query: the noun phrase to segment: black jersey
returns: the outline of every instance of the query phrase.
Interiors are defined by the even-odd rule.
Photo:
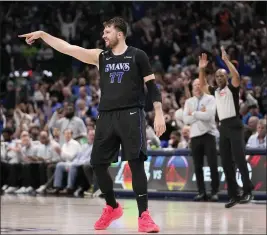
[[[107,111],[130,108],[137,107],[143,108],[145,104],[144,77],[152,74],[152,70],[150,65],[149,60],[145,52],[139,49],[132,47],[128,47],[124,53],[120,55],[114,55],[111,50],[101,52],[99,58],[100,86],[101,91],[101,95],[99,107],[99,111]]]

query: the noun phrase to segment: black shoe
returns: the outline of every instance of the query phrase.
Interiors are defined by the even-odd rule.
[[[228,203],[225,204],[225,208],[230,208],[236,205],[237,204],[239,204],[240,200],[240,198],[231,198]]]
[[[207,201],[207,195],[205,193],[202,193],[198,194],[198,195],[194,197],[194,201]]]
[[[28,195],[35,197],[37,194],[35,190],[34,190],[30,192],[29,191]]]
[[[212,195],[211,193],[210,200],[210,201],[214,202],[218,202],[219,198],[217,194],[218,193],[213,193]]]
[[[240,204],[244,204],[248,203],[252,200],[253,200],[254,197],[253,197],[252,193],[245,193],[241,196],[240,203]]]
[[[57,189],[48,189],[47,192],[48,194],[52,194],[58,196],[60,192],[60,189],[56,188]]]

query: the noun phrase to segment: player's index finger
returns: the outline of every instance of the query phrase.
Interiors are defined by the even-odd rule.
[[[19,35],[17,36],[21,38],[22,37],[26,37],[30,35],[28,34],[24,34],[23,35]]]

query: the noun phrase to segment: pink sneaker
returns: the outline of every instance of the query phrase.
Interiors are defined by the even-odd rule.
[[[94,226],[95,230],[105,230],[114,220],[118,219],[123,215],[123,211],[122,208],[118,202],[118,207],[114,209],[111,206],[107,205],[106,206],[103,210],[101,217],[96,222]]]
[[[155,224],[151,217],[149,213],[149,211],[146,211],[142,213],[141,217],[138,218],[138,230],[139,232],[152,233],[158,233],[159,231],[159,226]]]

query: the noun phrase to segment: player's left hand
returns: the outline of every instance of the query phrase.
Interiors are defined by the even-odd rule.
[[[164,115],[162,114],[157,114],[155,115],[154,124],[154,129],[157,136],[159,137],[166,131],[166,127]]]

